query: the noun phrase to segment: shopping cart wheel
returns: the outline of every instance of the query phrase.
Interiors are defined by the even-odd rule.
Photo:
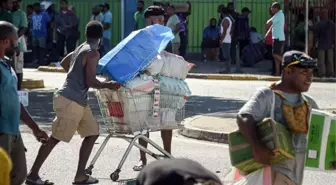
[[[112,181],[117,181],[119,179],[119,175],[120,171],[118,170],[114,171],[116,172],[111,173],[110,178]]]

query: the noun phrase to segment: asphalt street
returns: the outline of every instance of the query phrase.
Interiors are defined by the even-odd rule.
[[[268,85],[270,82],[254,81],[224,81],[208,80],[186,79],[193,93],[186,109],[186,116],[190,116],[221,111],[226,112],[236,112],[248,99],[257,88]],[[186,138],[180,135],[175,131],[173,139],[173,155],[176,157],[186,157],[199,162],[222,178],[224,174],[230,167],[230,159],[227,145],[195,140]],[[31,70],[25,70],[23,75],[27,78],[37,78],[44,79],[46,87],[45,89],[31,91],[29,96],[30,100],[28,110],[41,126],[50,132],[50,124],[54,117],[52,109],[52,96],[55,89],[60,87],[63,83],[66,75],[62,73],[52,73],[38,72]],[[53,181],[59,185],[64,185],[71,184],[77,165],[78,155],[81,139],[77,134],[69,144],[63,143],[57,146],[45,164],[41,171],[41,176]],[[98,177],[101,185],[110,184],[118,184],[112,182],[109,178],[110,173],[114,171],[129,143],[120,139],[111,139],[103,152],[97,162],[93,172],[93,176]],[[336,85],[331,83],[314,83],[308,93],[315,98],[321,109],[336,110]],[[315,171],[307,169],[305,172],[304,184],[310,185],[321,184],[328,185],[334,184],[336,173],[330,173]],[[30,168],[37,153],[39,145],[25,126],[22,126],[23,138],[26,146],[28,150],[27,155],[28,167]],[[122,180],[135,178],[137,173],[132,171],[133,165],[137,163],[139,156],[138,151],[133,149],[120,174]],[[103,124],[97,103],[93,93],[90,94],[90,104],[98,120]],[[151,138],[157,143],[161,145],[161,139],[159,133],[151,133]],[[102,136],[98,140],[94,148],[94,154],[97,150],[107,134],[103,132]]]

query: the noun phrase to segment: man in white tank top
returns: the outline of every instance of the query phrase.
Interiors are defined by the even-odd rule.
[[[231,71],[231,51],[230,53],[231,47],[231,40],[232,42],[231,34],[232,22],[230,18],[229,17],[229,12],[227,8],[223,8],[222,11],[222,12],[224,16],[223,20],[221,24],[220,30],[221,36],[220,42],[222,50],[222,58],[226,65],[226,68],[220,70],[219,72],[222,73],[230,73]]]

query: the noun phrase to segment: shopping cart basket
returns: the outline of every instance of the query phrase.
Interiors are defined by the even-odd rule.
[[[110,175],[111,180],[116,181],[119,179],[119,173],[133,146],[135,146],[144,152],[156,159],[165,158],[172,158],[174,157],[167,152],[153,141],[146,137],[147,132],[157,131],[163,129],[175,129],[180,128],[180,124],[184,118],[185,114],[185,107],[186,98],[183,96],[169,94],[159,94],[160,102],[158,111],[155,115],[154,106],[154,93],[134,92],[125,88],[121,88],[115,91],[106,89],[96,91],[96,94],[98,102],[104,122],[107,128],[108,135],[105,139],[95,155],[86,171],[86,173],[91,175],[94,165],[110,138],[122,138],[129,142],[129,144],[116,170],[112,173]],[[151,145],[162,154],[157,154],[143,147],[136,142],[138,139],[142,139]]]

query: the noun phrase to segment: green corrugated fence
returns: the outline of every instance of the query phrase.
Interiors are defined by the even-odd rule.
[[[203,29],[209,24],[209,20],[214,17],[214,18],[218,19],[219,16],[217,12],[217,9],[220,4],[228,5],[226,4],[232,0],[190,0],[192,7],[192,13],[189,17],[189,35],[188,52],[200,52],[200,46],[202,38]],[[91,15],[91,10],[95,5],[100,4],[106,2],[110,4],[112,15],[113,13],[112,38],[112,45],[115,46],[120,41],[121,33],[121,0],[69,0],[69,4],[75,7],[77,14],[80,18],[81,41],[85,40],[84,39],[84,34],[85,26],[89,20]],[[273,0],[237,0],[236,9],[239,13],[243,7],[247,7],[253,12],[250,16],[250,26],[256,27],[257,31],[262,34],[266,33],[265,32],[265,23],[269,17],[269,7]],[[23,0],[22,7],[25,11],[27,5],[36,2],[36,0]],[[166,2],[182,3],[187,1],[183,0],[167,0]],[[146,7],[152,4],[154,0],[145,0]],[[58,11],[59,9],[59,1],[54,0]],[[284,0],[279,0],[282,5]],[[134,16],[132,15],[125,15],[128,16]]]

